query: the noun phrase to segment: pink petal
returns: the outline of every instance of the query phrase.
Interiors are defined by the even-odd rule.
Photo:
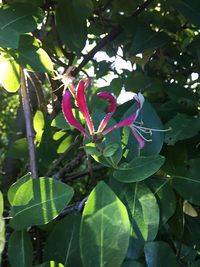
[[[65,118],[69,124],[77,129],[85,135],[85,136],[90,137],[89,133],[86,131],[76,119],[73,114],[71,104],[71,95],[69,91],[66,91],[64,95],[63,96],[62,103],[62,107],[63,113],[65,117]]]
[[[113,112],[114,113],[116,109],[116,98],[111,94],[107,92],[101,92],[97,94],[97,96],[103,99],[106,99],[109,103],[108,109],[108,113],[102,120],[98,128],[97,132],[102,132],[107,125],[108,122],[112,116]]]
[[[85,84],[84,80],[81,80],[78,85],[77,87],[76,94],[76,98],[77,104],[81,113],[82,113],[86,120],[90,134],[93,134],[94,132],[94,128],[93,123],[89,114],[89,113],[85,97],[85,90],[87,83]]]
[[[145,142],[143,138],[132,128],[131,129],[133,134],[137,141],[138,141],[140,149],[144,148]]]
[[[129,126],[133,124],[136,118],[136,113],[134,113],[125,119],[121,121],[115,125],[107,129],[103,132],[103,135],[105,135],[109,133],[111,131],[115,129],[120,128],[125,126]]]

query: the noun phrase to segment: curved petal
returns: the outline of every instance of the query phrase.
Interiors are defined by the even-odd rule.
[[[102,120],[98,128],[98,131],[96,132],[102,132],[106,126],[112,115],[115,112],[116,108],[116,98],[111,94],[107,92],[101,92],[97,94],[97,96],[103,99],[106,99],[109,103],[108,110],[107,108],[108,112],[106,115]]]
[[[133,114],[121,121],[115,125],[107,129],[103,132],[103,135],[105,135],[109,133],[111,131],[115,129],[120,128],[126,126],[131,126],[135,121],[138,116],[140,111],[142,108],[143,104],[145,100],[142,94],[140,93],[136,94],[135,93],[135,97],[134,95],[133,100],[135,100],[138,107],[138,109]]]
[[[78,85],[77,87],[76,94],[76,99],[77,105],[81,113],[82,113],[86,120],[90,134],[93,134],[94,132],[94,128],[93,123],[90,116],[87,105],[85,97],[85,90],[87,83],[84,82],[84,80],[81,80]]]
[[[110,127],[103,132],[103,135],[105,135],[109,133],[111,131],[115,129],[120,128],[125,126],[129,126],[133,124],[136,118],[136,113],[134,113],[125,119],[121,121],[115,125],[111,127]]]
[[[135,131],[132,127],[131,130],[134,136],[139,144],[140,149],[144,148],[145,142],[143,138],[136,132],[138,131]]]
[[[76,119],[73,114],[71,104],[71,95],[69,91],[66,91],[64,95],[63,94],[62,105],[62,110],[65,117],[65,118],[69,124],[77,129],[85,135],[85,136],[90,137],[89,133],[86,131]]]

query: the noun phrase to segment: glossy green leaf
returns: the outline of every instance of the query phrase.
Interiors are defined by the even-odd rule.
[[[172,189],[170,185],[168,184],[169,182],[168,180],[164,180],[162,181],[154,179],[150,179],[146,181],[147,184],[150,188],[154,194],[157,200],[160,210],[160,223],[163,225],[167,222],[170,217],[174,214],[176,207],[176,199],[175,194]]]
[[[15,31],[9,28],[7,29],[1,29],[0,27],[0,47],[5,48],[17,48],[19,44],[19,34]]]
[[[156,199],[154,195],[148,187],[143,182],[137,183],[128,184],[123,184],[118,182],[113,179],[111,183],[111,186],[120,198],[125,205],[128,211],[131,223],[131,227],[129,248],[127,256],[127,259],[136,259],[140,257],[142,253],[145,242],[154,240],[157,234],[159,227],[159,207],[157,203]]]
[[[55,227],[48,237],[48,238],[45,245],[44,252],[44,258],[46,261],[51,260],[62,263],[66,266],[77,266],[81,267],[82,265],[80,257],[79,244],[79,234],[80,220],[80,216],[74,215],[68,215],[60,221]]]
[[[37,23],[40,22],[43,17],[43,13],[42,10],[34,6],[29,3],[15,3],[0,9],[0,29],[3,30],[9,30],[11,29],[15,31],[15,32],[22,33],[30,32],[36,29],[37,27]]]
[[[82,50],[85,45],[87,36],[87,29],[85,15],[85,8],[86,8],[87,11],[87,6],[84,7],[83,1],[81,7],[80,5],[79,7],[74,1],[70,0],[60,0],[57,7],[56,12],[56,23],[59,35],[62,41],[65,45],[71,49],[76,51],[79,52]],[[80,0],[79,3],[81,3]]]
[[[155,156],[143,157],[138,157],[134,159],[129,163],[123,163],[123,164],[119,166],[119,169],[114,171],[113,175],[115,179],[119,180],[120,182],[129,183],[143,180],[147,178],[153,174],[158,171],[163,164],[165,160],[165,158],[159,155],[153,155]]]
[[[129,240],[130,228],[130,224],[126,208],[125,207],[113,192],[105,183],[101,181],[93,190],[89,196],[84,209],[82,217],[80,235],[80,244],[82,261],[84,266],[91,267],[95,266],[96,267],[101,266],[108,267],[113,266],[120,267],[125,257],[127,251]]]
[[[170,266],[171,267],[177,267],[175,254],[173,252],[171,248],[168,244],[162,241],[158,241],[156,242],[150,242],[146,244],[144,249],[146,262],[148,267],[159,267],[161,266],[166,267]]]
[[[19,89],[20,85],[20,68],[18,64],[12,59],[5,58],[1,58],[3,59],[0,59],[0,81],[4,88],[9,92],[15,92]],[[1,47],[1,43],[0,45]]]
[[[200,119],[199,117],[197,118],[190,117],[184,114],[178,114],[173,118],[166,124],[166,128],[171,128],[171,130],[167,132],[166,133],[165,138],[165,142],[169,145],[173,145],[178,141],[187,139],[193,137],[199,132],[200,128]]]
[[[11,266],[12,267],[20,266],[21,267],[30,267],[32,266],[33,254],[33,249],[31,240],[29,234],[25,231],[14,231],[11,235],[8,242],[8,255]]]
[[[11,186],[8,191],[8,199],[11,205],[13,205],[13,202],[18,189],[25,183],[32,178],[31,173],[28,173],[19,179],[13,184]]]
[[[28,46],[19,47],[18,51],[19,53],[18,58],[16,59],[18,63],[29,70],[41,72],[49,72],[53,71],[53,63],[47,53],[43,49],[33,45],[26,45]]]
[[[15,194],[12,204],[12,214],[13,218],[10,222],[10,224],[14,229],[19,230],[26,228],[32,225],[38,225],[45,224],[57,217],[61,211],[65,208],[71,199],[73,195],[73,189],[67,185],[51,178],[40,178],[36,179],[30,179],[24,183],[20,186]]]

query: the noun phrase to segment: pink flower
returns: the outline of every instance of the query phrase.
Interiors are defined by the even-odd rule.
[[[141,93],[136,94],[133,99],[136,103],[138,107],[136,111],[128,117],[121,121],[115,125],[105,129],[109,121],[116,109],[116,98],[111,94],[107,92],[101,92],[97,94],[98,97],[107,100],[109,103],[107,110],[107,114],[105,116],[102,120],[99,126],[97,131],[95,131],[94,127],[88,108],[85,97],[85,90],[88,86],[88,80],[80,80],[75,90],[74,89],[75,94],[75,98],[76,104],[79,110],[83,115],[85,117],[86,123],[88,127],[88,131],[82,126],[74,116],[72,111],[71,100],[71,94],[68,90],[64,93],[62,103],[62,108],[64,115],[66,119],[69,124],[77,129],[81,132],[87,137],[92,139],[94,143],[102,140],[102,137],[106,136],[109,133],[114,130],[122,127],[129,126],[134,136],[138,142],[140,148],[144,148],[145,141],[152,141],[145,138],[144,137],[141,132],[145,133],[152,134],[151,129],[147,128],[141,126],[141,123],[136,122],[137,116],[138,118],[139,113],[143,106],[145,100]],[[74,88],[73,84],[69,86]]]

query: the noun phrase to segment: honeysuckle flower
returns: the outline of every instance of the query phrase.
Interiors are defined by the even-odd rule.
[[[113,95],[108,92],[101,92],[96,95],[100,98],[107,100],[109,104],[107,109],[107,113],[100,123],[96,132],[91,118],[86,101],[85,96],[85,90],[88,86],[89,82],[88,80],[80,80],[76,88],[72,85],[69,86],[73,86],[74,90],[72,95],[75,97],[75,102],[79,110],[85,118],[88,130],[83,127],[75,117],[72,111],[71,100],[71,90],[64,93],[62,103],[62,107],[63,113],[66,119],[69,124],[77,129],[81,132],[87,137],[92,139],[93,142],[101,142],[102,138],[104,137],[113,130],[127,126],[130,128],[134,136],[138,142],[140,148],[142,149],[145,145],[145,141],[148,142],[152,141],[152,139],[148,139],[143,136],[143,134],[147,134],[151,136],[153,131],[163,131],[156,129],[151,129],[143,126],[142,122],[135,122],[143,106],[145,99],[141,93],[135,94],[133,98],[137,106],[137,110],[126,118],[119,122],[115,125],[105,129],[109,121],[116,109],[117,104],[116,103],[116,99]]]

